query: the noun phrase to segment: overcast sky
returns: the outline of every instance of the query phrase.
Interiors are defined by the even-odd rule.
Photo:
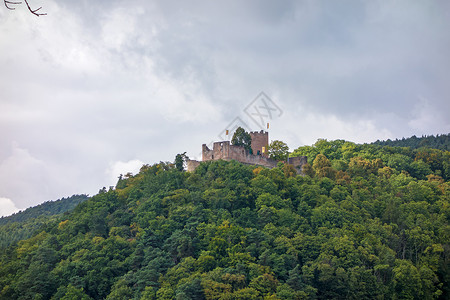
[[[270,140],[284,140],[292,150],[300,146],[313,144],[318,138],[341,139],[362,143],[382,139],[450,133],[450,1],[288,1],[107,1],[29,0],[31,7],[42,7],[47,16],[36,17],[27,11],[25,5],[16,5],[16,10],[0,9],[0,216],[47,201],[80,193],[96,194],[101,187],[115,185],[119,173],[136,172],[142,164],[174,160],[175,155],[186,151],[191,158],[199,158],[202,144],[225,138],[223,131],[241,124],[250,130],[260,130],[270,121]]]

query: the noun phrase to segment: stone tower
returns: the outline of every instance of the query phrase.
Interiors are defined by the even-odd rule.
[[[260,132],[254,131],[256,132],[250,132],[251,140],[251,146],[253,153],[253,155],[261,155],[265,157],[268,157],[267,153],[269,142],[268,136],[268,132],[261,130]]]
[[[269,158],[267,153],[269,141],[268,138],[268,133],[262,130],[259,132],[255,131],[249,133],[252,139],[251,144],[252,154],[246,151],[243,146],[232,145],[229,141],[214,142],[211,150],[206,144],[202,144],[202,161],[208,161],[223,160],[227,161],[234,160],[245,164],[263,166],[271,169],[277,167],[278,161]],[[296,168],[297,174],[302,174],[302,168],[307,162],[307,156],[302,156],[298,157],[290,157],[287,162]],[[187,160],[187,171],[192,172],[200,165],[200,161],[192,160]]]

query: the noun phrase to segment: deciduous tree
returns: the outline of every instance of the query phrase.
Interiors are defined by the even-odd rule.
[[[241,127],[238,127],[233,135],[231,142],[234,145],[241,146],[245,148],[248,152],[251,152],[251,137],[249,133],[245,131],[245,129]]]
[[[268,150],[269,158],[279,161],[283,161],[287,160],[289,153],[289,148],[286,143],[283,142],[279,140],[273,140],[268,147]]]

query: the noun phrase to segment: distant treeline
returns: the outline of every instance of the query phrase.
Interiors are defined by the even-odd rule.
[[[380,141],[378,140],[372,144],[384,146],[401,147],[409,147],[415,149],[422,148],[420,147],[425,147],[437,149],[444,151],[450,151],[450,134],[445,134],[439,135],[439,134],[435,136],[434,135],[428,136],[423,136],[419,138],[415,136],[415,135],[409,138],[405,138],[392,140],[389,139],[385,141]]]
[[[49,201],[34,207],[32,207],[9,216],[0,218],[0,247],[6,247],[18,241],[30,238],[34,233],[37,230],[44,226],[44,225],[57,219],[64,213],[70,211],[79,204],[90,198],[86,195],[73,195],[73,196],[55,201]]]
[[[18,222],[23,222],[37,217],[44,216],[49,216],[59,214],[71,210],[80,203],[90,198],[86,195],[82,194],[80,195],[74,195],[70,197],[61,199],[54,201],[48,201],[36,206],[28,208],[24,211],[20,211],[10,216],[0,218],[0,225],[4,225],[9,223]]]

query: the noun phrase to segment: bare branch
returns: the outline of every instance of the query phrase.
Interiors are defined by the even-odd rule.
[[[7,6],[10,5],[17,5],[23,3],[21,2],[16,2],[12,1],[4,0],[4,3],[7,9],[11,10],[15,10],[15,8],[13,7]]]
[[[39,16],[43,15],[47,15],[47,13],[41,13],[37,12],[43,7],[40,7],[36,9],[32,9],[29,4],[28,1],[29,0],[24,0],[26,4],[29,11],[33,14],[39,17]],[[15,1],[3,0],[5,5],[7,9],[11,10],[15,10],[15,7],[10,6],[12,5],[18,5],[23,3],[20,1]]]
[[[30,12],[39,17],[39,16],[43,15],[47,15],[47,13],[38,13],[36,12],[42,8],[43,7],[40,7],[34,10],[32,9],[31,8],[29,5],[27,0],[24,0]]]

